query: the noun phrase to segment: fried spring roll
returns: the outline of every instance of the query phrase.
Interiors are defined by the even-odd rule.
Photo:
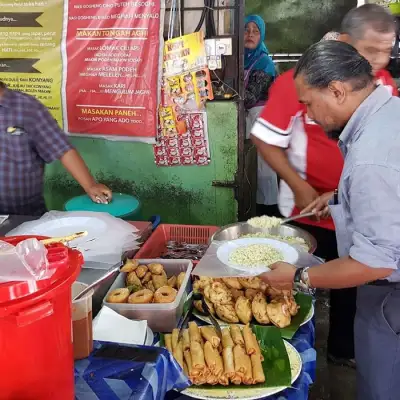
[[[188,328],[183,331],[182,339],[183,343],[183,351],[190,350],[190,340]]]
[[[242,331],[245,344],[246,353],[249,355],[256,354],[257,350],[258,344],[255,343],[255,337],[249,325],[246,325],[243,329]]]
[[[226,328],[222,330],[222,344],[223,348],[229,348],[227,347],[233,348],[234,346],[234,345],[229,328]]]
[[[201,336],[200,331],[196,323],[192,321],[193,322],[189,322],[189,332],[190,342],[196,342],[200,344],[204,344],[203,343]]]
[[[166,347],[168,351],[172,353],[173,352],[172,345],[172,335],[170,334],[165,334],[164,338],[165,346]]]
[[[217,333],[214,327],[210,326],[204,326],[200,328],[200,330],[201,334],[205,341],[209,341],[214,348],[218,348],[219,345],[221,341],[217,334]]]
[[[206,368],[204,353],[202,348],[199,342],[195,341],[191,341],[190,348],[190,352],[192,360],[192,374],[195,374],[195,372],[203,372]]]
[[[265,376],[262,365],[261,359],[258,354],[255,354],[251,355],[251,360],[253,375],[253,382],[254,384],[263,383],[265,382]]]
[[[228,377],[224,374],[221,374],[218,380],[218,382],[220,385],[227,386],[229,385],[229,381]]]
[[[210,385],[214,385],[213,386],[218,384],[218,380],[219,380],[218,378],[215,374],[211,373],[207,378],[206,383]]]
[[[189,372],[188,367],[185,361],[184,360],[183,368],[184,372],[187,377],[189,376]]]
[[[177,328],[173,329],[172,334],[172,346],[173,352],[177,346],[178,343],[179,329],[175,329]]]
[[[240,327],[237,325],[231,325],[230,327],[230,331],[232,339],[235,345],[245,346],[244,345],[244,341]]]
[[[222,353],[223,355],[224,371],[224,375],[229,379],[230,379],[235,375],[234,356],[232,347],[227,347],[225,348],[224,348]]]
[[[173,351],[173,355],[174,357],[182,368],[183,368],[184,364],[182,363],[184,362],[183,355],[183,349],[182,342],[179,342],[178,344]]]
[[[192,372],[192,358],[189,350],[184,350],[184,360],[186,363],[188,368],[189,374],[190,376]]]
[[[250,358],[246,353],[244,348],[240,345],[236,345],[233,350],[234,354],[235,370],[236,375],[241,375],[243,383],[247,385],[252,384],[253,380],[252,375],[252,366]]]
[[[211,372],[214,375],[218,378],[223,372],[224,371],[223,362],[221,357],[217,349],[215,349],[209,341],[207,341],[204,346],[204,354],[206,363],[208,368]]]
[[[247,362],[246,357],[248,357],[243,347],[239,345],[236,345],[233,349],[234,358],[235,372],[235,373],[239,373],[244,375],[247,371]]]

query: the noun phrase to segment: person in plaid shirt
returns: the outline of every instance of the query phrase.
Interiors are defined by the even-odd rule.
[[[7,88],[5,84],[0,81],[0,214],[9,214],[38,216],[47,212],[43,195],[44,173],[44,165],[59,159],[65,168],[83,188],[93,201],[101,203],[106,203],[111,200],[112,194],[111,190],[103,184],[97,183],[89,171],[83,159],[71,144],[67,136],[60,128],[45,106],[33,97],[27,94]]]

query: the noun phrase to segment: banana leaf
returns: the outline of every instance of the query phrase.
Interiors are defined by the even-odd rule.
[[[312,297],[308,295],[302,293],[298,293],[295,295],[295,299],[300,308],[298,314],[292,318],[291,325],[285,328],[280,329],[281,334],[283,338],[288,339],[292,339],[302,323],[306,320],[312,308]]]

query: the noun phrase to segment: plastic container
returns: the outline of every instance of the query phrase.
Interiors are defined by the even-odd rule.
[[[75,197],[67,201],[64,206],[65,211],[80,211],[99,212],[108,213],[113,216],[119,218],[126,220],[142,220],[141,205],[138,199],[133,196],[121,193],[113,193],[113,197],[111,202],[107,204],[100,204],[93,202],[88,195],[83,195]]]
[[[188,225],[160,224],[150,237],[138,251],[135,256],[136,259],[143,258],[153,258],[160,257],[166,250],[166,243],[169,241],[185,242],[189,244],[207,244],[212,235],[220,229],[216,226]],[[199,261],[193,260],[193,264],[197,265]]]
[[[159,263],[163,265],[168,278],[174,275],[178,275],[182,272],[186,272],[185,277],[174,302],[170,303],[158,304],[154,303],[148,304],[129,304],[125,303],[121,304],[108,303],[106,299],[108,295],[112,290],[125,287],[126,273],[120,273],[114,282],[103,301],[103,304],[129,319],[140,320],[147,320],[149,328],[156,332],[170,332],[177,327],[179,321],[182,315],[184,304],[188,297],[190,286],[190,278],[193,265],[190,260],[171,260],[149,259],[140,259],[139,262],[146,265],[152,263]]]
[[[70,249],[60,244],[47,246],[49,266],[55,270],[53,275],[48,279],[32,281],[9,282],[0,284],[0,377],[0,399],[47,400],[72,400],[74,396],[74,373],[71,319],[71,288],[79,273],[83,262],[83,257],[78,251]],[[0,238],[14,245],[28,237],[16,237]]]
[[[93,350],[93,339],[92,322],[93,318],[92,311],[92,305],[93,289],[82,298],[72,302],[72,318],[73,340],[74,359],[77,360],[87,358]],[[72,299],[85,289],[89,285],[79,282],[75,282],[72,287]]]

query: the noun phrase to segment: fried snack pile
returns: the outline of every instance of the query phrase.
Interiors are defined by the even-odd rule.
[[[299,307],[294,299],[292,291],[284,290],[279,290],[268,286],[257,277],[243,278],[227,278],[215,279],[207,277],[201,277],[193,283],[193,288],[194,292],[203,294],[211,313],[220,319],[225,322],[234,324],[236,323],[249,324],[254,318],[259,324],[264,325],[272,324],[280,328],[285,328],[291,324],[291,318],[298,313]],[[197,310],[204,313],[200,300],[193,303]]]
[[[179,329],[174,329],[172,333],[165,335],[165,346],[174,356],[194,385],[201,385],[206,384],[215,385],[219,384],[226,386],[231,383],[237,385],[252,385],[266,382],[262,364],[263,359],[259,344],[254,333],[248,325],[242,328],[236,325],[231,326],[222,330],[222,341],[217,334],[214,328],[210,326],[198,327],[195,322],[190,322],[188,329],[183,331],[182,339],[178,343]]]
[[[138,261],[128,259],[120,271],[126,273],[126,287],[113,290],[107,297],[106,301],[110,303],[125,303],[138,304],[161,303],[172,303],[175,299],[185,277],[184,271],[177,276],[172,276],[168,278],[163,266],[159,264],[140,265]]]

